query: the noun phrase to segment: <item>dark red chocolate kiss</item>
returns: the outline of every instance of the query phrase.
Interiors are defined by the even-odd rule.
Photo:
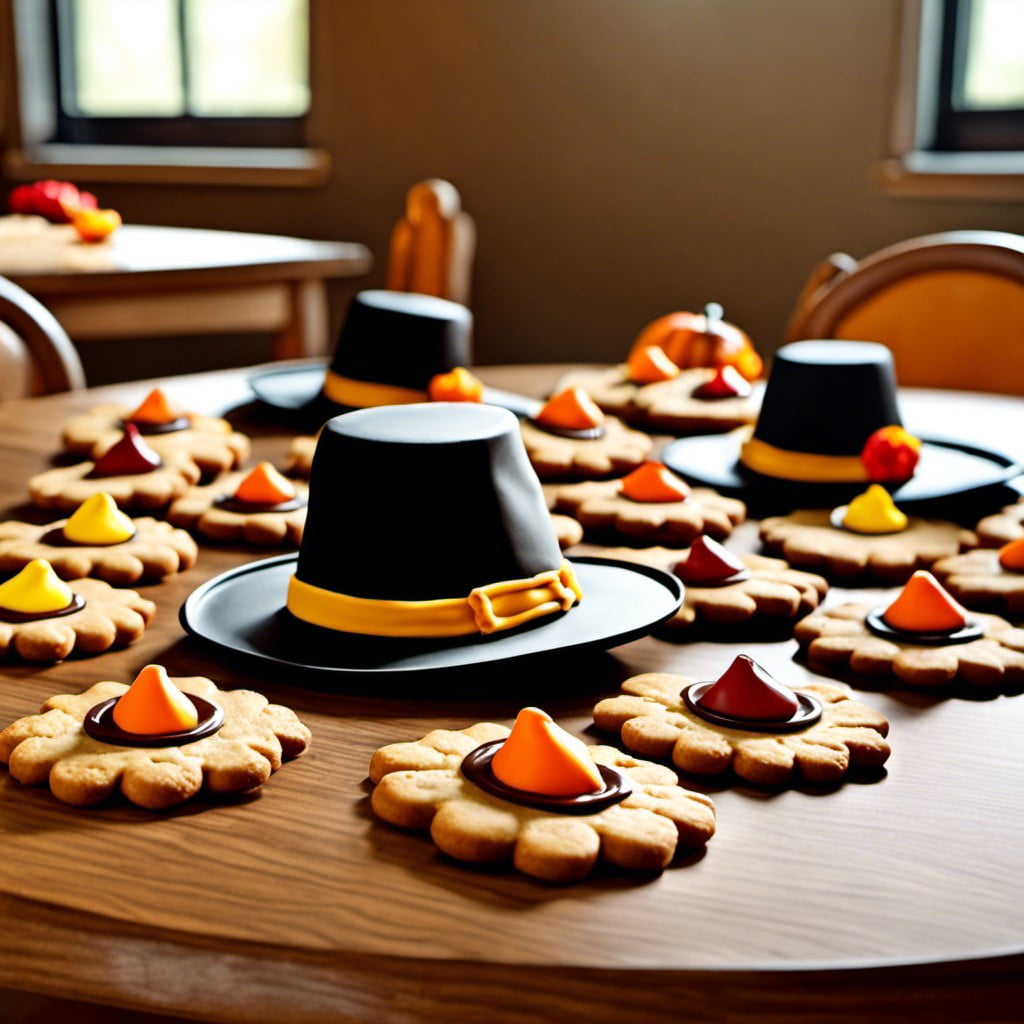
[[[89,475],[92,478],[143,474],[161,466],[161,458],[142,438],[137,427],[130,423],[125,425],[124,436],[99,457]]]

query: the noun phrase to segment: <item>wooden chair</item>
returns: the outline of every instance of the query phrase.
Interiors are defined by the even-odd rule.
[[[408,191],[404,214],[395,225],[391,235],[386,287],[393,290],[430,294],[468,305],[476,238],[475,224],[470,215],[462,210],[460,194],[451,183],[441,179],[427,179],[416,184]]]
[[[883,249],[859,261],[844,253],[834,253],[814,269],[798,298],[786,329],[785,341],[825,338],[884,342],[893,352],[898,382],[902,385],[1024,394],[1024,235],[981,230],[945,232],[911,239]]]
[[[0,400],[81,389],[85,387],[85,375],[79,355],[64,329],[47,309],[26,291],[6,278],[0,276]]]

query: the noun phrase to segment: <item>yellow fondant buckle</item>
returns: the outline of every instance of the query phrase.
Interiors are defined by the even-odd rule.
[[[367,635],[417,637],[450,637],[482,633],[487,634],[512,628],[540,617],[568,609],[583,596],[572,568],[566,561],[558,570],[550,570],[522,580],[502,581],[476,588],[466,597],[420,601],[403,601],[361,598],[330,591],[291,577],[286,602],[288,610],[299,619],[324,628]]]
[[[323,392],[331,401],[358,408],[417,403],[429,401],[427,391],[352,379],[327,370],[323,386]]]

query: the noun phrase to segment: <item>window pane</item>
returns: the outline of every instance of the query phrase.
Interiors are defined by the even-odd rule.
[[[302,116],[309,106],[308,64],[308,23],[307,0],[187,0],[187,45],[189,49],[190,113],[201,116]]]
[[[178,116],[185,110],[180,70],[180,51],[174,0],[74,0],[73,17],[75,32],[73,55],[76,97],[64,96],[64,102],[70,113],[88,117],[127,116]]]
[[[1024,106],[1024,3],[1019,0],[974,0],[971,4],[962,104],[963,109],[998,109]]]

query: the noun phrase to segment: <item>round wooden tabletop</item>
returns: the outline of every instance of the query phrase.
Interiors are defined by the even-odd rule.
[[[743,643],[642,638],[613,650],[454,677],[317,679],[240,663],[186,635],[176,617],[185,596],[211,575],[272,552],[203,544],[195,568],[141,590],[159,605],[156,620],[134,647],[45,667],[9,661],[0,674],[0,723],[33,713],[51,694],[76,692],[101,678],[129,681],[145,663],[163,663],[172,676],[207,675],[224,688],[248,687],[292,708],[313,731],[312,747],[245,799],[198,798],[159,814],[120,801],[82,811],[0,773],[0,914],[0,987],[214,1021],[759,1021],[1019,1021],[1024,993],[1024,902],[1017,891],[1024,862],[1024,697],[916,694],[896,685],[854,683],[854,695],[888,716],[892,754],[883,772],[826,789],[802,784],[771,791],[727,779],[683,782],[712,796],[719,828],[704,852],[681,856],[661,874],[634,876],[601,867],[578,885],[548,886],[503,867],[470,868],[439,853],[427,836],[378,822],[369,808],[368,764],[375,748],[486,720],[509,725],[520,707],[537,704],[590,743],[615,740],[594,730],[591,708],[629,676],[650,670],[711,679],[742,650],[791,685],[818,678],[796,659],[792,639]],[[111,399],[131,406],[145,395],[150,382],[134,383],[0,405],[0,494],[6,519],[28,516],[26,481],[55,457],[65,417]],[[903,393],[904,420],[1020,454],[1024,399],[934,392]],[[162,380],[178,404],[203,412],[232,407],[231,420],[253,437],[255,455],[282,462],[293,433],[248,401],[244,370]],[[480,368],[487,384],[542,395],[564,367]],[[748,521],[729,542],[736,549],[757,548],[757,524]],[[877,601],[891,591],[831,589],[828,604],[861,595]]]

